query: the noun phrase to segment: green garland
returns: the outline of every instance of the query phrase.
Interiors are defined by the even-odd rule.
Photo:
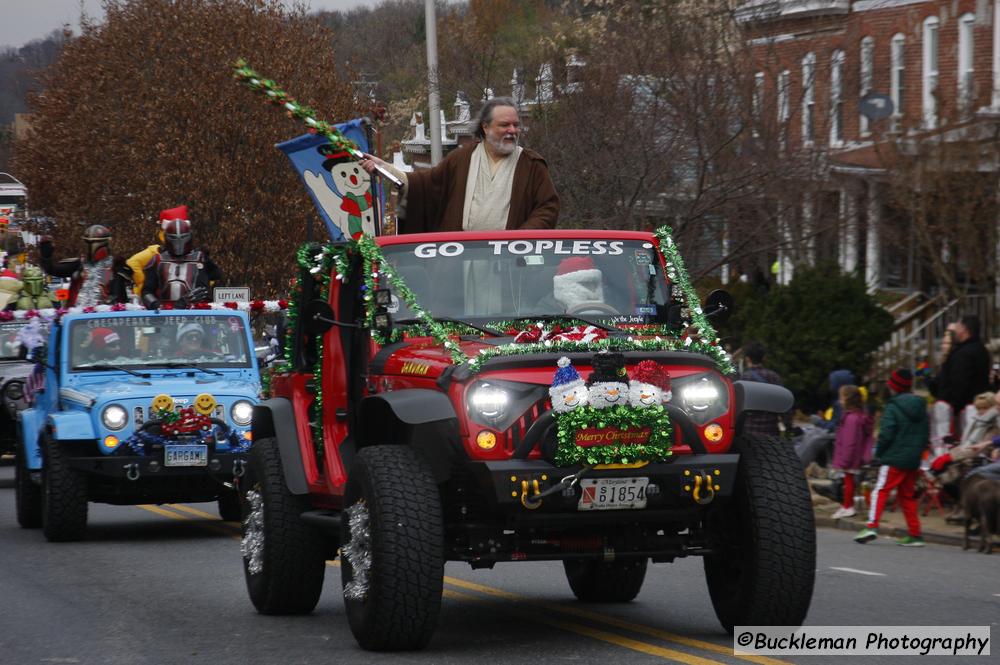
[[[666,410],[661,404],[653,407],[640,409],[626,406],[617,406],[607,409],[595,409],[588,405],[556,416],[557,430],[557,445],[555,460],[558,466],[571,466],[579,464],[622,464],[668,460],[672,455],[672,434],[673,428]],[[605,429],[651,428],[648,443],[581,447],[576,444],[577,432],[590,428]]]
[[[331,145],[340,150],[346,151],[356,157],[360,157],[362,153],[356,144],[344,135],[332,124],[322,120],[317,120],[318,114],[314,109],[301,104],[284,91],[280,89],[274,81],[260,77],[248,64],[244,59],[239,58],[234,65],[234,78],[245,83],[252,89],[266,95],[271,103],[284,108],[291,117],[301,120],[306,124],[310,131],[323,136],[328,139]]]

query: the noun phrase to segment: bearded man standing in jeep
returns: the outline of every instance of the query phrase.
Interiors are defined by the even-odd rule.
[[[543,158],[532,150],[519,146],[520,121],[515,101],[509,98],[499,97],[487,101],[480,112],[476,135],[479,141],[455,150],[435,167],[405,174],[371,154],[359,162],[371,174],[377,164],[390,170],[404,182],[399,205],[400,233],[471,230],[475,231],[555,228],[559,210],[559,199]]]

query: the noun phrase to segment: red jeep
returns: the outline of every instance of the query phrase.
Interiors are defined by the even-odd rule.
[[[274,371],[270,398],[254,407],[251,460],[243,484],[243,561],[250,599],[261,613],[308,613],[319,602],[326,561],[339,556],[349,625],[362,648],[378,650],[423,648],[434,631],[441,603],[444,561],[453,560],[488,568],[500,561],[562,560],[572,593],[584,601],[626,602],[638,595],[649,563],[670,562],[678,557],[702,555],[711,602],[722,625],[800,625],[811,601],[815,568],[815,533],[809,492],[796,455],[786,443],[742,434],[743,415],[750,411],[784,413],[792,407],[792,395],[782,387],[732,380],[733,369],[708,320],[732,308],[728,294],[718,292],[700,306],[669,233],[569,230],[389,236],[300,249],[298,290],[290,310],[286,365]]]

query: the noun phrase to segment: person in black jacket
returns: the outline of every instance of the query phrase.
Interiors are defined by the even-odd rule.
[[[990,389],[990,354],[980,339],[980,322],[977,316],[969,315],[961,318],[954,326],[954,344],[938,375],[931,381],[929,387],[935,397],[948,403],[952,406],[955,419],[959,421],[952,431],[961,433],[961,414],[965,407],[973,402],[976,395]]]

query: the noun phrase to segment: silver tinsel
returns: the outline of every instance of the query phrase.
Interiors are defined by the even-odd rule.
[[[264,542],[264,510],[262,497],[260,493],[255,491],[249,491],[246,495],[246,500],[249,505],[249,510],[244,522],[244,535],[241,542],[241,553],[247,563],[247,568],[250,574],[259,574],[263,568]]]
[[[364,601],[368,595],[370,584],[370,573],[372,565],[370,522],[370,513],[364,501],[360,500],[351,506],[345,511],[347,515],[350,535],[350,541],[341,549],[341,557],[351,566],[352,580],[344,586],[344,596],[346,600]]]
[[[101,304],[105,304],[104,279],[112,268],[113,258],[109,257],[91,264],[84,262],[84,273],[75,304],[80,307],[95,306]]]

